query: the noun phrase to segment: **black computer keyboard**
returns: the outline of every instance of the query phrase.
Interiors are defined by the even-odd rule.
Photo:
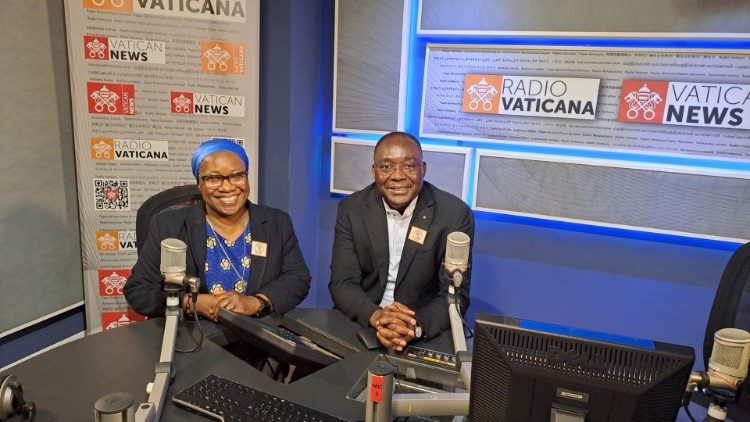
[[[257,421],[261,422],[280,421],[338,422],[343,420],[252,388],[217,376],[212,374],[171,397],[174,403],[209,417],[224,421]]]

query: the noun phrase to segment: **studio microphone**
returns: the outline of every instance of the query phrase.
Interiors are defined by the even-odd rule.
[[[468,269],[469,262],[470,242],[470,237],[463,232],[455,231],[447,235],[447,241],[444,264],[444,270],[447,277],[451,280],[455,288],[459,288]]]
[[[470,385],[471,357],[466,353],[467,349],[464,329],[465,323],[461,315],[462,303],[462,298],[460,294],[460,288],[468,272],[469,266],[470,244],[471,240],[469,235],[455,230],[447,235],[446,249],[442,272],[444,278],[449,283],[447,296],[448,312],[454,349],[459,363],[460,378],[466,386]]]
[[[190,277],[186,276],[186,253],[187,247],[186,243],[178,239],[172,238],[168,238],[161,241],[161,255],[160,272],[165,285],[177,286],[189,290],[193,296],[197,295],[200,284],[200,280],[196,277]]]
[[[714,343],[708,365],[709,386],[714,387],[735,390],[741,386],[741,384],[748,375],[748,366],[750,363],[750,333],[744,330],[736,328],[725,328],[716,332],[714,336]]]
[[[682,403],[687,404],[690,400],[692,393],[696,388],[704,394],[711,397],[720,395],[727,398],[727,395],[711,389],[717,389],[728,392],[729,396],[739,397],[738,389],[742,388],[743,383],[748,374],[748,366],[750,362],[750,333],[744,330],[736,328],[724,328],[715,333],[711,355],[709,359],[707,372],[700,371],[691,373]]]

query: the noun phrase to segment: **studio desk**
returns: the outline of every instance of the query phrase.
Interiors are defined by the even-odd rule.
[[[14,374],[22,384],[25,399],[36,403],[37,410],[36,421],[89,421],[94,419],[94,404],[100,397],[117,392],[131,393],[136,405],[147,400],[146,385],[154,380],[154,366],[159,358],[165,319],[156,318],[88,336],[63,345],[12,367],[2,373]],[[168,390],[162,414],[162,421],[209,420],[172,404],[171,396],[205,377],[213,374],[346,420],[363,420],[365,413],[364,403],[346,398],[347,393],[381,351],[367,351],[356,336],[358,325],[336,310],[299,308],[292,311],[276,322],[298,333],[315,339],[314,335],[325,334],[329,341],[337,341],[339,349],[348,350],[349,355],[336,363],[289,384],[274,381],[222,347],[235,340],[232,335],[220,326],[205,320],[201,321],[205,336],[201,349],[193,353],[175,353],[173,359],[174,380]],[[179,325],[176,343],[178,348],[187,349],[194,347],[198,332],[194,322],[182,321]],[[443,335],[421,347],[451,352],[449,335]],[[325,340],[316,342],[324,346]]]

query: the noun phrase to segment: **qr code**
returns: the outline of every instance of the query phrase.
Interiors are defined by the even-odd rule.
[[[129,193],[129,180],[98,179],[94,179],[95,203],[96,210],[130,210]]]
[[[244,147],[245,142],[244,138],[237,138],[229,137],[225,138],[219,137],[213,137],[210,139],[228,139],[233,141],[239,145]]]

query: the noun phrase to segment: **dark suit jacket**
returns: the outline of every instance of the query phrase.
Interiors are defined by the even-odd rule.
[[[387,282],[389,262],[389,246],[386,216],[382,198],[374,184],[340,201],[335,230],[329,288],[335,307],[363,326],[368,326],[370,317],[379,307]],[[424,243],[420,244],[407,238],[403,250],[393,298],[417,312],[415,318],[423,325],[427,338],[431,338],[450,327],[446,299],[448,282],[439,276],[446,247],[446,236],[453,231],[461,231],[474,238],[474,219],[472,211],[462,200],[425,182],[420,193],[409,227],[415,226],[427,232]],[[464,312],[469,303],[470,274],[467,274],[460,293],[463,298],[461,305]]]
[[[189,245],[186,257],[186,275],[199,277],[202,281],[201,292],[207,292],[204,280],[204,268],[206,253],[205,209],[202,203],[193,206],[162,212],[153,218],[147,239],[124,289],[126,299],[136,312],[150,317],[163,316],[165,311],[165,301],[159,268],[160,262],[160,241],[166,238],[177,238]],[[307,296],[311,278],[299,247],[290,217],[284,211],[248,202],[252,236],[253,240],[267,243],[267,257],[252,256],[251,278],[247,290],[248,295],[263,292],[272,299],[278,313],[284,313],[294,308]]]

